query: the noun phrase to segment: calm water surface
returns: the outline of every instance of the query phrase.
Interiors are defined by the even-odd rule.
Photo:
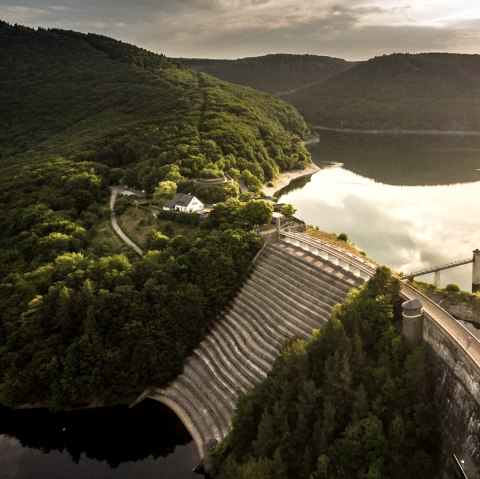
[[[194,444],[179,421],[163,406],[147,400],[140,405],[130,410],[126,408],[105,408],[54,414],[43,411],[17,411],[0,407],[0,478],[5,479],[129,479],[133,478],[178,479],[192,479],[204,477],[191,472],[198,463],[198,456]]]
[[[372,258],[400,272],[410,272],[471,257],[473,249],[480,248],[480,175],[476,168],[480,168],[480,149],[463,164],[459,151],[454,150],[450,159],[459,171],[453,176],[451,163],[445,170],[438,164],[438,171],[429,174],[430,181],[444,184],[424,186],[402,186],[402,182],[411,185],[421,180],[424,169],[418,157],[416,170],[411,168],[402,172],[398,165],[398,150],[391,163],[371,146],[372,152],[369,157],[365,144],[360,171],[370,171],[370,178],[349,170],[358,170],[359,162],[354,150],[347,151],[342,137],[342,158],[344,165],[327,167],[312,176],[309,182],[297,189],[282,195],[279,201],[293,204],[297,209],[297,215],[308,224],[318,225],[321,229],[338,233],[343,232]],[[442,284],[456,283],[464,290],[471,291],[471,264],[440,272]],[[317,159],[336,161],[335,146],[318,144],[312,154]],[[448,184],[452,177],[479,179],[469,183]],[[416,279],[433,282],[433,275],[425,275]],[[377,178],[388,178],[392,184],[387,184]],[[416,160],[410,157],[409,164],[414,164]],[[349,153],[352,157],[352,163],[348,163]],[[325,151],[330,151],[331,155],[325,155]]]

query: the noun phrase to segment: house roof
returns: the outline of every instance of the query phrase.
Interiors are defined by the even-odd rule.
[[[177,193],[174,197],[174,198],[166,202],[165,202],[164,206],[168,208],[171,208],[175,206],[187,207],[195,197],[191,194]]]

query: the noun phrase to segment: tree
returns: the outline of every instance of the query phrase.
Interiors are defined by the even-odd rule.
[[[177,191],[177,185],[174,181],[166,180],[158,183],[158,186],[154,188],[153,197],[153,201],[162,205],[165,201],[174,197]]]
[[[152,229],[147,233],[146,240],[146,250],[163,250],[171,242],[169,237],[154,229]]]
[[[297,210],[293,205],[290,204],[286,204],[281,207],[280,212],[283,215],[288,218],[290,218],[294,215]]]
[[[246,203],[243,207],[241,211],[241,217],[248,227],[253,227],[268,223],[271,221],[273,213],[273,209],[271,205],[265,201],[261,200],[253,200]]]

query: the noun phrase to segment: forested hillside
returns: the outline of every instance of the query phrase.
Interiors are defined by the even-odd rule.
[[[212,320],[237,289],[262,241],[252,231],[258,211],[268,218],[272,209],[256,201],[253,209],[238,201],[228,217],[198,229],[191,227],[188,237],[174,234],[172,226],[160,232],[158,224],[148,237],[147,254],[141,259],[125,254],[109,256],[108,245],[93,245],[99,222],[106,223],[108,216],[108,187],[124,175],[125,181],[149,192],[164,179],[185,187],[191,178],[230,175],[247,179],[255,190],[281,170],[301,167],[311,160],[300,139],[308,129],[294,108],[268,95],[223,82],[136,47],[104,37],[57,30],[37,30],[0,23],[0,261],[0,402],[7,405],[42,404],[56,409],[74,405],[128,403],[148,385],[163,385],[180,371],[185,355],[195,346]]]
[[[209,74],[226,81],[243,85],[274,94],[279,94],[299,89],[320,81],[352,67],[357,62],[349,62],[342,59],[323,56],[309,55],[272,54],[270,55],[232,60],[190,59],[181,58],[177,60],[195,69]]]
[[[2,145],[2,161],[21,152],[28,152],[28,158],[62,155],[72,159],[94,161],[113,167],[126,168],[129,179],[138,186],[149,189],[169,173],[178,178],[249,169],[262,181],[283,170],[300,166],[308,161],[308,155],[299,140],[307,132],[304,122],[292,107],[269,96],[224,83],[176,63],[162,56],[97,35],[54,30],[33,30],[0,23],[0,100],[2,107],[0,138]]]
[[[286,345],[282,354],[265,380],[239,399],[233,419],[233,430],[227,438],[215,451],[216,475],[219,479],[263,479],[274,477],[278,479],[377,478],[407,479],[436,477],[436,461],[439,443],[436,428],[436,413],[432,403],[428,368],[423,346],[409,344],[393,327],[394,312],[399,303],[399,285],[386,268],[380,268],[372,279],[361,288],[352,293],[344,304],[337,306],[330,321],[306,343],[296,338]]]
[[[428,53],[424,54],[397,54],[380,56],[359,64],[350,69],[304,89],[282,96],[297,107],[311,124],[337,128],[380,129],[395,129],[480,130],[480,55],[471,55]]]

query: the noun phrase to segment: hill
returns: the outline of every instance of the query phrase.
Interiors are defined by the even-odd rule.
[[[346,61],[342,59],[325,56],[309,55],[273,54],[259,57],[252,57],[234,60],[190,59],[180,58],[178,61],[195,69],[209,74],[226,81],[251,87],[258,90],[274,94],[281,94],[313,84],[352,67],[356,63]]]
[[[294,168],[310,160],[299,139],[307,132],[303,120],[292,107],[270,96],[228,84],[188,68],[162,56],[102,36],[55,30],[35,30],[1,23],[0,28],[0,100],[3,111],[0,128],[0,141],[4,147],[2,159],[28,150],[28,158],[63,155],[76,160],[96,161],[112,167],[128,168],[135,163],[135,171],[129,173],[133,183],[148,190],[166,175],[172,164],[178,165],[182,177],[198,176],[204,170],[204,174],[248,169],[262,181],[284,169]]]
[[[144,258],[129,257],[128,252],[113,255],[108,244],[91,240],[108,218],[108,186],[123,176],[129,184],[151,191],[162,180],[170,180],[187,189],[191,177],[229,174],[248,179],[253,190],[282,170],[301,167],[311,160],[300,140],[308,128],[293,107],[264,93],[226,83],[153,53],[102,36],[55,30],[37,30],[0,23],[0,232],[0,404],[33,405],[54,408],[131,402],[146,386],[164,385],[181,370],[185,356],[194,348],[217,313],[226,305],[248,271],[248,267],[262,240],[251,230],[258,221],[258,210],[271,214],[270,207],[257,201],[229,203],[223,210],[225,218],[192,230],[190,236],[174,235],[172,224],[160,231],[161,223],[152,222],[151,240]],[[222,191],[225,196],[235,193],[236,187]]]
[[[425,54],[395,54],[376,57],[301,90],[284,95],[283,98],[297,107],[311,124],[338,128],[345,127],[363,129],[428,129],[451,130],[480,130],[480,55],[470,55],[427,53]]]

